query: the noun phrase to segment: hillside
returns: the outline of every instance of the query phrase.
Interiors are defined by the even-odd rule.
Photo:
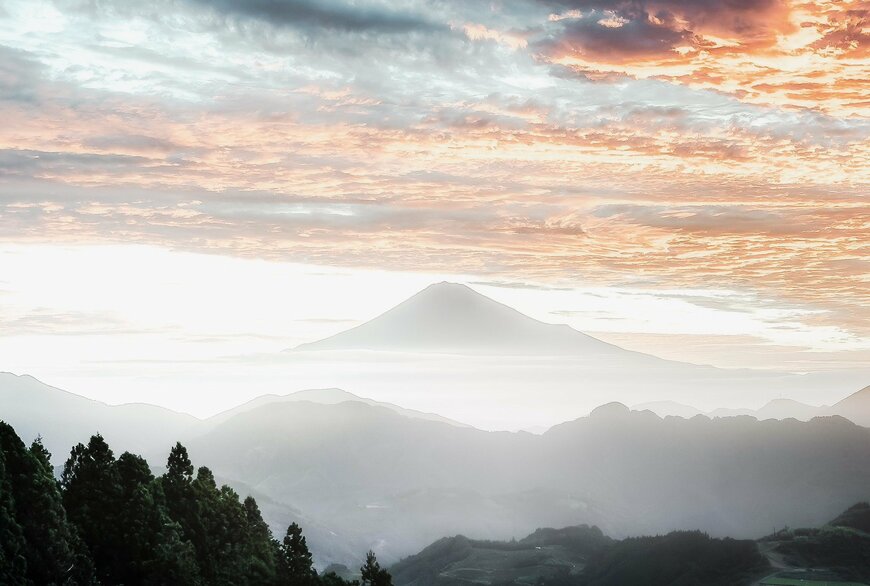
[[[522,433],[494,433],[403,417],[387,409],[356,403],[321,405],[301,402],[266,406],[238,415],[189,444],[192,453],[227,478],[244,478],[255,490],[292,503],[323,524],[369,535],[389,559],[397,559],[445,535],[461,534],[486,539],[502,539],[546,525],[594,523],[610,535],[653,534],[678,529],[700,529],[715,535],[753,538],[786,524],[819,525],[852,503],[867,499],[870,482],[870,431],[838,417],[816,418],[809,422],[724,418],[662,419],[649,412],[632,412],[617,403],[602,407],[589,416],[557,426],[541,436]]]
[[[778,575],[803,580],[832,581],[837,580],[870,583],[870,515],[870,505],[864,501],[850,507],[831,521],[817,528],[783,529],[760,540],[761,548],[781,570]]]
[[[596,527],[576,526],[562,529],[541,529],[519,541],[492,541],[474,540],[461,536],[442,539],[427,547],[419,553],[404,559],[390,568],[396,586],[439,586],[473,584],[523,585],[567,575],[576,575],[584,568],[589,558],[611,545],[612,541]]]
[[[351,401],[388,409],[406,417],[446,423],[460,427],[468,427],[467,425],[433,413],[427,413],[405,408],[392,404],[361,397],[338,388],[328,388],[326,389],[312,389],[299,391],[285,395],[278,395],[272,394],[260,396],[234,408],[215,415],[207,419],[204,429],[208,429],[229,419],[236,415],[270,404],[305,401],[319,404],[330,405]]]
[[[92,434],[99,432],[110,442],[123,448],[150,457],[159,455],[162,459],[172,442],[188,438],[201,421],[191,416],[153,405],[141,404],[109,405],[49,386],[28,375],[19,376],[9,373],[0,373],[0,418],[12,424],[21,436],[29,441],[41,435],[46,446],[54,455],[56,462],[62,462],[72,445],[87,441]]]
[[[756,537],[784,524],[821,525],[851,503],[870,499],[870,431],[835,416],[800,421],[758,421],[751,417],[662,419],[648,411],[634,412],[617,403],[597,408],[592,415],[558,425],[542,435],[482,431],[437,420],[387,404],[343,399],[354,396],[331,389],[258,399],[216,421],[204,422],[151,406],[110,406],[60,391],[28,377],[0,376],[0,413],[29,440],[41,432],[57,463],[63,461],[71,446],[98,430],[120,450],[137,450],[157,462],[164,461],[169,445],[182,438],[196,461],[210,461],[216,474],[232,485],[261,496],[267,521],[274,527],[299,519],[309,524],[319,563],[358,563],[345,555],[377,546],[388,562],[407,555],[445,535],[462,534],[481,539],[502,539],[529,532],[542,525],[596,524],[613,537],[699,528],[714,535]]]
[[[836,403],[831,407],[830,412],[846,417],[860,425],[870,427],[870,386],[867,386]]]
[[[562,529],[541,529],[519,541],[478,541],[459,536],[440,540],[417,554],[404,559],[390,568],[396,586],[462,586],[483,585],[602,586],[636,584],[659,586],[706,584],[725,586],[747,584],[767,571],[768,562],[758,551],[755,543],[747,540],[713,539],[696,531],[672,532],[662,536],[630,538],[620,541],[605,536],[597,527],[576,526]]]
[[[870,581],[870,534],[862,529],[870,526],[870,504],[858,503],[819,528],[783,529],[757,541],[712,538],[698,531],[673,531],[662,535],[633,537],[617,540],[605,536],[597,527],[575,526],[562,529],[539,529],[520,541],[481,541],[459,536],[441,539],[390,568],[397,586],[537,585],[542,586],[618,586],[633,584],[660,586],[707,585],[732,586],[755,584],[820,584],[859,586]]]

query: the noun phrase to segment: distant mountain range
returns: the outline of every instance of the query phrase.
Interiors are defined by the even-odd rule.
[[[786,523],[817,525],[851,503],[870,498],[870,431],[838,416],[817,417],[809,421],[758,421],[752,417],[663,419],[648,411],[632,411],[617,402],[597,408],[590,416],[557,425],[542,435],[481,431],[444,418],[362,398],[337,389],[311,390],[284,396],[265,396],[205,420],[144,404],[110,406],[45,385],[31,377],[0,373],[0,418],[12,424],[27,441],[41,434],[56,463],[62,463],[71,446],[100,431],[117,453],[128,450],[140,453],[159,467],[175,440],[186,444],[196,465],[207,462],[221,480],[257,497],[268,521],[277,530],[294,519],[309,528],[310,541],[320,563],[355,563],[358,552],[374,546],[385,561],[398,559],[445,535],[461,533],[480,538],[503,538],[525,534],[540,526],[594,522],[612,536],[698,528],[719,535],[756,537]],[[865,414],[870,396],[866,388],[837,405]]]
[[[759,409],[732,409],[720,408],[706,412],[691,406],[675,402],[665,401],[645,403],[633,406],[632,409],[639,411],[649,410],[662,417],[673,416],[688,418],[700,415],[711,417],[752,416],[759,420],[792,418],[802,421],[808,421],[815,417],[838,415],[866,427],[870,427],[870,385],[829,406],[813,406],[790,399],[774,399]]]
[[[657,534],[675,529],[699,529],[714,534],[754,539],[786,524],[818,525],[852,503],[870,498],[870,431],[836,416],[802,421],[758,421],[751,417],[663,419],[649,412],[632,412],[620,404],[605,405],[586,417],[562,424],[539,436],[523,433],[487,432],[401,416],[389,410],[356,402],[326,405],[301,402],[269,405],[240,414],[188,444],[194,460],[208,462],[225,477],[241,479],[267,495],[290,502],[321,524],[354,536],[366,535],[386,560],[395,560],[444,535],[462,534],[481,539],[502,539],[525,534],[538,527],[574,523],[598,524],[609,535]]]
[[[92,434],[101,433],[111,445],[151,458],[164,456],[172,443],[204,434],[237,415],[265,406],[282,403],[303,402],[332,405],[350,401],[386,409],[407,418],[440,422],[459,427],[470,427],[465,424],[434,414],[404,408],[393,404],[367,399],[337,388],[303,390],[285,395],[264,395],[208,418],[201,419],[158,406],[141,403],[111,405],[83,397],[45,384],[31,376],[0,372],[0,420],[11,422],[23,438],[42,437],[46,446],[53,454],[55,463],[62,463],[71,447],[79,442],[85,442]]]

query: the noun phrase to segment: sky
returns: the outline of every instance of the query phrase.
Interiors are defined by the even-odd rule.
[[[809,372],[870,367],[870,3],[761,0],[517,0],[505,2],[330,0],[157,0],[152,2],[7,0],[0,5],[0,339],[1,370],[35,374],[84,393],[124,361],[127,383],[144,364],[206,363],[276,352],[368,320],[433,281],[457,280],[548,323],[566,323],[619,345],[671,358],[724,366]]]

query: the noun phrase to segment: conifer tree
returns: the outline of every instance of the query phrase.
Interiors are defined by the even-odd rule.
[[[59,485],[54,476],[54,470],[50,461],[51,455],[42,444],[41,439],[37,438],[28,449],[29,463],[27,482],[19,489],[20,495],[17,508],[24,530],[27,543],[28,577],[35,584],[92,584],[95,580],[93,564],[86,546],[79,536],[76,528],[67,518]]]
[[[114,583],[119,564],[118,554],[119,538],[117,520],[117,507],[121,506],[120,499],[120,486],[113,453],[103,438],[98,434],[91,438],[87,446],[80,443],[73,448],[62,472],[61,480],[64,507],[70,520],[76,527],[91,555],[98,579],[103,582]]]
[[[279,565],[280,583],[289,586],[306,586],[314,583],[317,577],[317,573],[313,566],[313,559],[299,525],[294,522],[289,526],[280,546],[280,561]]]
[[[31,584],[50,585],[66,583],[79,584],[89,584],[94,580],[93,567],[86,549],[78,537],[74,526],[68,521],[62,503],[62,497],[50,463],[50,455],[37,438],[28,450],[11,426],[0,422],[0,453],[4,462],[8,486],[0,489],[14,503],[13,514],[21,532],[22,555],[26,564],[25,580]]]
[[[115,577],[122,584],[197,584],[199,579],[193,548],[189,543],[182,540],[180,527],[170,519],[163,503],[163,497],[146,461],[141,457],[125,452],[116,462],[120,488],[120,504],[116,521],[120,530],[120,539],[117,545],[118,571]]]
[[[15,512],[15,504],[12,492],[12,485],[7,470],[5,450],[0,450],[0,584],[7,584],[11,586],[26,584],[25,576],[27,564],[24,554],[25,544],[21,527],[17,523]]]
[[[388,571],[380,566],[373,551],[370,550],[367,554],[365,564],[360,568],[362,584],[364,586],[392,586],[392,578]]]
[[[277,579],[277,569],[279,546],[278,542],[274,540],[268,526],[263,519],[259,508],[254,498],[248,495],[243,502],[246,517],[247,537],[249,548],[249,560],[248,579],[251,584],[274,584]]]

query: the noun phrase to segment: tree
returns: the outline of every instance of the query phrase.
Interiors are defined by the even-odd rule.
[[[73,448],[64,468],[61,480],[64,506],[92,555],[97,576],[101,582],[109,584],[198,584],[199,578],[192,547],[182,539],[180,527],[170,519],[165,507],[162,488],[156,481],[145,459],[130,453],[124,453],[116,461],[112,451],[100,435],[92,436],[87,446],[80,444]]]
[[[182,541],[180,526],[171,521],[164,506],[161,488],[154,478],[146,461],[141,457],[125,452],[117,461],[116,466],[119,480],[121,504],[117,509],[120,538],[117,548],[118,568],[115,577],[119,583],[132,584],[195,584],[200,582],[193,549],[189,542]]]
[[[14,504],[13,513],[21,534],[21,554],[26,564],[26,581],[31,584],[55,585],[64,583],[88,584],[93,581],[93,567],[86,549],[77,534],[75,528],[68,520],[62,504],[62,497],[50,463],[50,455],[38,438],[28,449],[11,427],[4,423],[0,423],[0,455],[5,464],[7,488],[0,488],[0,493],[9,496]]]
[[[22,519],[27,543],[28,577],[34,584],[60,584],[64,583],[91,584],[95,579],[93,563],[86,546],[79,536],[75,526],[68,519],[63,504],[63,498],[50,461],[51,456],[38,437],[31,445],[28,451],[29,461],[28,482],[19,488],[18,516]]]
[[[243,502],[246,518],[248,547],[249,551],[249,561],[248,578],[251,584],[274,584],[277,579],[277,568],[280,546],[273,538],[268,526],[263,519],[259,508],[254,498],[248,495]]]
[[[27,564],[24,554],[25,544],[22,530],[16,519],[15,510],[15,503],[12,493],[12,486],[6,466],[6,450],[2,449],[0,453],[0,583],[12,586],[27,583],[25,575]]]
[[[98,578],[101,582],[116,583],[115,575],[122,570],[123,561],[118,556],[120,538],[117,520],[118,507],[122,506],[120,495],[120,485],[113,453],[100,434],[92,436],[87,446],[80,443],[73,447],[61,475],[61,484],[63,491],[63,505],[71,522],[75,525],[79,534],[90,552]]]
[[[280,547],[280,563],[279,567],[280,583],[289,586],[304,586],[314,583],[317,578],[317,573],[313,566],[313,559],[299,525],[294,522],[288,528]]]
[[[362,584],[364,586],[392,586],[392,577],[386,569],[381,568],[373,551],[370,550],[367,554],[365,564],[360,568]]]

